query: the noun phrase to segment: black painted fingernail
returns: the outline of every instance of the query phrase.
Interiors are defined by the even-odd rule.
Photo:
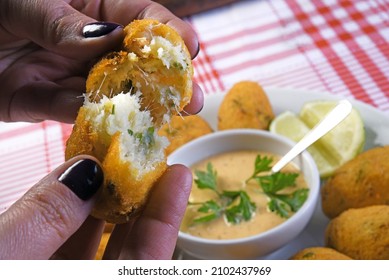
[[[81,199],[85,201],[92,197],[97,191],[103,182],[103,172],[99,164],[94,161],[90,159],[84,159],[76,162],[68,168],[65,172],[61,174],[58,180],[65,185],[77,195]]]
[[[108,34],[118,28],[121,28],[122,26],[118,24],[109,22],[93,22],[95,23],[90,23],[84,26],[82,32],[84,37],[87,38],[91,38],[100,37]]]

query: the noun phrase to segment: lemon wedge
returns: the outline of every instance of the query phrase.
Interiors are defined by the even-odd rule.
[[[357,110],[353,108],[351,113],[344,121],[307,149],[317,164],[321,178],[325,178],[332,175],[336,169],[356,156],[363,148],[365,140],[365,133],[363,121],[360,116]],[[337,105],[337,101],[313,101],[304,104],[298,116],[291,112],[287,111],[277,116],[270,125],[269,129],[271,132],[283,135],[296,142],[302,139],[306,133],[325,117],[325,115]]]

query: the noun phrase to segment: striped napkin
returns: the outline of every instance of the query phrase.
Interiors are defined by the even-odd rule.
[[[361,0],[357,1],[339,0],[312,1],[306,0],[293,1],[273,0],[251,0],[239,2],[186,18],[198,33],[202,50],[194,61],[195,80],[203,89],[206,95],[215,94],[228,90],[234,83],[243,80],[254,80],[265,86],[271,86],[328,92],[332,94],[356,99],[371,105],[384,112],[389,114],[389,1],[381,0]],[[0,204],[0,213],[6,209],[37,181],[64,161],[64,144],[71,131],[71,125],[48,121],[36,124],[20,123],[0,123]]]

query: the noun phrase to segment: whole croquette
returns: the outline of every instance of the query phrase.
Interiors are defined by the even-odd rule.
[[[219,108],[218,115],[218,129],[221,130],[239,128],[268,129],[271,121],[274,119],[274,115],[272,107],[266,94],[262,87],[258,83],[250,81],[243,81],[235,84],[226,94]]]
[[[323,186],[321,192],[323,213],[330,218],[334,218],[344,211],[351,208],[358,208],[372,205],[385,204],[389,204],[389,146],[384,146],[371,149],[362,153],[352,160],[346,163],[337,170],[335,172]]]
[[[306,248],[300,251],[293,255],[290,259],[293,260],[351,260],[351,258],[331,248],[325,247],[309,247],[311,248]]]
[[[330,247],[354,259],[374,259],[389,260],[389,205],[376,205],[367,207],[347,210],[334,219],[330,221],[326,229],[325,236],[325,242],[326,246]]]
[[[192,115],[190,116],[176,116],[172,117],[171,121],[163,126],[159,131],[159,135],[167,137],[170,143],[168,147],[165,150],[167,155],[171,154],[175,150],[186,143],[199,137],[213,132],[213,131],[209,124],[201,117],[197,115]]]

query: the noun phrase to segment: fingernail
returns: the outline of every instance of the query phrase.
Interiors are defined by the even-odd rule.
[[[196,114],[199,114],[202,110],[204,106],[203,104]]]
[[[84,37],[87,38],[91,38],[100,37],[108,34],[118,28],[123,26],[118,24],[109,22],[93,22],[95,23],[90,23],[84,26],[82,32]]]
[[[103,182],[103,172],[100,166],[94,161],[90,159],[83,159],[76,162],[68,168],[65,172],[61,174],[58,180],[65,185],[77,195],[81,199],[85,201],[91,198],[97,191]]]
[[[199,53],[201,48],[200,43],[198,43],[197,51],[196,52],[192,58],[192,59],[196,58]]]

